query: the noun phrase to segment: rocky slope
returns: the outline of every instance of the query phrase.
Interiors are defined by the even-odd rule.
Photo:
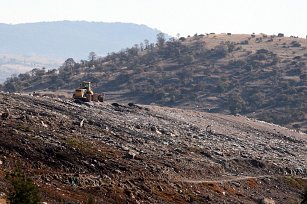
[[[306,134],[295,132],[285,128],[241,116],[231,116],[155,106],[111,103],[94,103],[78,104],[68,100],[13,94],[0,93],[0,198],[8,194],[10,186],[5,176],[17,166],[21,166],[27,174],[39,187],[44,202],[51,203],[85,203],[91,197],[98,203],[255,203],[272,199],[279,203],[298,203],[303,189],[307,185],[306,180],[307,167],[306,162]]]

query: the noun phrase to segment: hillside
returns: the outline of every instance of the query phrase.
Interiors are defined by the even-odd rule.
[[[307,136],[276,125],[266,123],[240,116],[231,116],[147,105],[108,103],[96,103],[76,104],[71,101],[26,95],[0,93],[0,200],[9,194],[11,187],[6,176],[17,166],[21,167],[27,176],[38,186],[43,201],[49,203],[84,203],[90,198],[98,203],[246,203],[258,203],[271,198],[277,203],[298,203],[306,182],[307,165],[306,143]]]
[[[105,92],[108,99],[120,100],[124,102],[131,101],[143,104],[157,104],[175,107],[181,107],[209,112],[216,112],[230,114],[240,114],[289,127],[307,132],[307,39],[260,34],[256,35],[207,34],[165,41],[164,36],[159,36],[157,44],[148,44],[143,47],[137,46],[94,60],[77,63],[72,59],[68,59],[58,71],[44,72],[37,70],[31,74],[25,75],[8,80],[4,85],[3,90],[10,91],[67,90],[72,90],[78,86],[80,81],[86,80],[93,81],[96,92]]]
[[[140,25],[128,23],[109,23],[97,22],[75,21],[61,21],[57,22],[45,22],[33,23],[17,24],[13,25],[9,24],[0,24],[0,45],[1,43],[0,53],[23,55],[37,55],[52,58],[57,58],[64,59],[71,57],[78,59],[86,58],[89,52],[95,52],[100,55],[105,55],[110,52],[118,51],[123,48],[130,47],[145,40],[153,41],[160,31],[148,27],[144,25]]]

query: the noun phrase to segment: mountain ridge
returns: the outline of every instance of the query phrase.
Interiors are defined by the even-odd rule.
[[[2,45],[0,52],[17,54],[42,55],[52,57],[68,58],[71,57],[80,59],[85,57],[89,52],[93,51],[100,55],[105,55],[109,52],[118,51],[126,47],[129,47],[146,39],[152,41],[156,38],[156,34],[162,32],[144,25],[140,25],[131,23],[121,23],[117,22],[113,23],[79,21],[53,21],[51,22],[23,23],[21,24],[0,24],[0,33],[1,31],[0,41]]]
[[[53,69],[54,65],[45,64],[45,60],[39,60],[43,57],[47,57],[59,67],[62,64],[58,62],[71,57],[77,60],[87,58],[90,52],[95,52],[99,56],[108,54],[106,53],[116,52],[139,43],[146,39],[153,42],[160,31],[141,24],[125,23],[116,22],[112,23],[80,21],[51,21],[49,22],[21,23],[22,24],[8,24],[0,23],[0,58],[0,71],[2,72],[0,78],[0,84],[13,74],[17,75],[29,71],[34,68],[40,68]],[[15,62],[23,58],[27,61],[31,58],[35,58],[31,64],[36,64],[34,66],[23,63]]]

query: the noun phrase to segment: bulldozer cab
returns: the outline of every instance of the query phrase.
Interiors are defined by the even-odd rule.
[[[91,82],[84,82],[80,83],[80,88],[83,89],[91,90]]]

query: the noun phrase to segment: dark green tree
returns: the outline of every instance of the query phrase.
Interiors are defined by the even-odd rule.
[[[302,204],[307,204],[307,187],[306,187],[302,196],[302,200],[303,199],[301,203]]]
[[[9,200],[11,204],[36,204],[40,203],[39,191],[37,186],[28,178],[25,175],[21,170],[20,168],[16,168],[13,173],[12,173],[8,176],[11,183],[13,187],[13,191],[9,194],[8,199]]]

